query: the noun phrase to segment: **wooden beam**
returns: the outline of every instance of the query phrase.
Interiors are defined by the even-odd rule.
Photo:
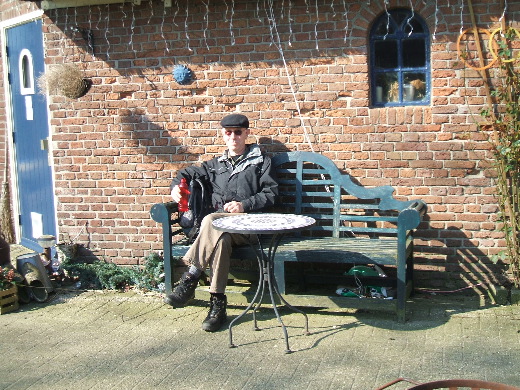
[[[102,5],[109,4],[124,3],[129,0],[44,0],[41,3],[41,8],[44,10],[73,7],[77,7],[93,5]],[[141,5],[141,0],[130,0],[135,5]]]
[[[468,4],[470,13],[471,20],[475,36],[475,42],[476,44],[481,66],[484,66],[485,57],[483,53],[482,46],[480,40],[478,29],[475,18],[473,8],[472,1],[468,0]],[[491,109],[493,108],[493,102],[489,85],[489,78],[488,74],[487,69],[478,70],[484,82],[484,88],[486,92],[486,99],[488,104]],[[493,111],[490,112],[494,115]]]

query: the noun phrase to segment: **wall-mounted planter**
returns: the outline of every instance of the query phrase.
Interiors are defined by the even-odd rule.
[[[192,81],[193,75],[192,71],[187,67],[184,65],[178,65],[176,66],[175,66],[172,73],[173,73],[174,78],[179,84],[184,85],[188,84]]]
[[[64,96],[70,99],[77,99],[85,95],[89,90],[92,85],[92,80],[85,78],[83,72],[73,64],[60,64],[49,67],[49,70],[38,78],[38,86],[42,92],[48,91],[49,95],[59,95]]]

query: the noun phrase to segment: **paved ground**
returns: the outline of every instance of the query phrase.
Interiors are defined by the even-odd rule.
[[[0,389],[259,389],[331,389],[373,390],[399,377],[406,377],[421,382],[451,378],[469,378],[495,381],[520,386],[520,306],[482,306],[479,300],[464,298],[456,294],[416,296],[409,306],[409,321],[404,324],[396,323],[393,314],[381,312],[306,310],[309,316],[312,335],[303,336],[303,319],[301,315],[282,311],[290,336],[291,354],[285,354],[282,332],[271,309],[262,309],[259,315],[261,331],[253,331],[250,314],[232,332],[238,348],[228,348],[228,329],[212,334],[202,331],[200,327],[207,311],[204,301],[183,309],[173,309],[163,304],[160,295],[131,292],[58,290],[46,303],[30,302],[17,311],[0,316]],[[231,306],[227,313],[233,318],[244,309],[240,306]],[[405,389],[410,386],[403,383],[390,387],[397,390]]]
[[[125,293],[94,291],[79,292],[59,291],[46,303],[32,303],[22,306],[18,311],[0,316],[0,389],[314,389],[349,389],[372,390],[398,377],[407,377],[421,382],[449,378],[472,378],[497,381],[520,386],[520,306],[480,307],[473,301],[438,296],[416,297],[411,307],[411,319],[405,324],[397,324],[391,315],[375,313],[335,312],[308,310],[312,333],[309,337],[302,334],[302,315],[285,313],[284,319],[289,329],[292,354],[285,354],[282,332],[271,310],[265,309],[260,314],[261,331],[253,331],[249,316],[235,328],[234,335],[238,348],[228,349],[228,330],[211,334],[201,331],[200,325],[206,314],[205,304],[174,310],[163,304],[159,296],[131,292]],[[235,317],[243,307],[231,307],[228,314]],[[408,387],[402,384],[391,389],[403,389]]]

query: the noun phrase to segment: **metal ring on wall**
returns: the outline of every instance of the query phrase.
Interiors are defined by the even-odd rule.
[[[475,33],[475,38],[478,39],[478,33],[481,32],[486,34],[491,37],[491,33],[488,29],[480,28],[469,28],[465,30],[459,35],[457,42],[457,50],[459,58],[469,67],[475,70],[484,70],[490,68],[497,60],[496,56],[488,65],[481,67],[477,67],[473,66],[466,62],[466,61],[461,54],[460,46],[460,42],[462,38],[467,32],[472,31]],[[496,41],[492,41],[494,45],[496,45]]]
[[[494,39],[493,39],[497,32],[498,32],[503,30],[500,28],[496,28],[491,34],[489,39],[490,45],[490,51],[492,55],[494,58],[498,58],[498,54],[493,50],[493,46],[492,43],[495,43]],[[520,60],[520,52],[517,57],[517,58],[512,57],[512,58],[506,60],[501,58],[501,61],[505,63],[514,62],[512,61]],[[510,27],[505,31],[507,32],[511,30],[515,32],[516,36],[520,39],[520,33],[516,28]]]

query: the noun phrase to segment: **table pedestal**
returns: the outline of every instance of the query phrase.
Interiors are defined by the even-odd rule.
[[[260,330],[257,325],[256,312],[260,307],[267,288],[270,298],[276,316],[282,327],[284,335],[286,347],[285,353],[291,353],[288,340],[288,332],[279,313],[275,300],[275,294],[279,297],[280,301],[287,307],[294,311],[302,314],[305,319],[305,335],[309,335],[308,322],[308,316],[302,311],[292,306],[283,298],[279,292],[274,275],[274,259],[276,250],[284,233],[273,234],[271,239],[269,248],[266,254],[259,236],[257,234],[258,244],[258,249],[253,243],[251,245],[257,256],[259,268],[259,283],[253,299],[246,309],[238,316],[232,320],[229,326],[229,336],[230,348],[237,347],[233,342],[232,326],[252,308],[253,320],[255,330]]]

